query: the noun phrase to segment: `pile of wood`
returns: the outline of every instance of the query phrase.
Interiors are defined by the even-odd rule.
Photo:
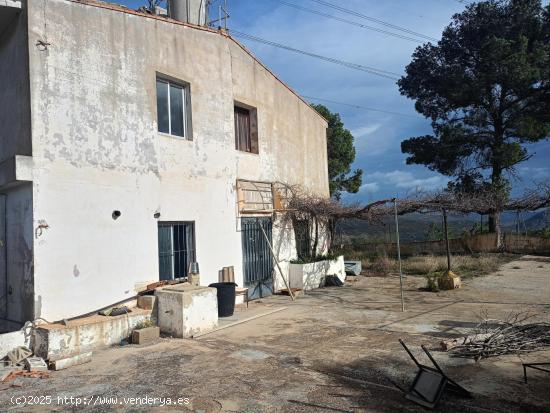
[[[550,345],[550,323],[524,323],[525,318],[518,314],[505,321],[499,320],[485,320],[476,327],[476,333],[457,340],[442,342],[441,345],[444,350],[448,350],[451,355],[457,357],[472,358],[476,360],[496,356],[507,354],[519,354],[538,350]]]

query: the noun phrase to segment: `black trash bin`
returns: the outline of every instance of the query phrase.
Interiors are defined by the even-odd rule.
[[[235,301],[235,288],[238,284],[231,282],[224,282],[220,283],[213,283],[208,286],[213,287],[217,289],[218,311],[218,317],[228,317],[234,315]]]

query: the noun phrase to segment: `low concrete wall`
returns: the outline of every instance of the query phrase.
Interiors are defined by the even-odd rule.
[[[519,252],[527,254],[550,255],[550,237],[541,237],[510,234],[506,234],[505,239],[505,244],[507,252]]]
[[[550,238],[546,237],[528,236],[508,233],[503,235],[504,247],[504,251],[510,253],[527,254],[550,255]],[[471,253],[498,252],[496,238],[496,234],[492,233],[474,235],[473,236],[453,239],[449,240],[451,253]],[[440,255],[446,252],[445,241],[420,241],[422,242],[401,243],[401,256],[425,255],[428,254]],[[359,252],[366,254],[385,254],[389,256],[397,256],[397,247],[396,243],[367,243],[356,246],[345,246],[343,250],[344,254],[349,258],[353,258],[353,254]]]
[[[150,320],[152,311],[133,307],[132,312],[124,315],[112,317],[97,315],[69,322],[69,326],[58,324],[51,324],[40,326],[36,329],[34,349],[36,355],[48,360],[53,361],[70,357],[100,348],[118,344],[124,339],[128,338],[137,325]]]
[[[31,333],[30,328],[26,329],[25,328],[21,330],[3,334],[0,334],[0,359],[4,358],[7,354],[10,351],[17,347],[24,346],[30,348],[31,344],[30,341]]]
[[[326,275],[337,275],[343,283],[345,279],[345,273],[344,256],[339,256],[338,258],[332,261],[327,260],[304,264],[289,264],[289,276],[290,288],[297,288],[305,290],[310,290],[324,286]]]

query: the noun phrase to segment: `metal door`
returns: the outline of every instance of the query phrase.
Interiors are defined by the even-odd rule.
[[[8,304],[7,295],[8,288],[7,277],[7,254],[6,231],[6,195],[0,194],[0,318],[5,319],[7,316],[7,308]]]
[[[273,291],[273,274],[274,262],[268,244],[262,231],[262,227],[272,245],[272,222],[271,218],[241,218],[244,280],[245,286],[249,288],[248,295],[250,299],[260,298],[271,295]]]

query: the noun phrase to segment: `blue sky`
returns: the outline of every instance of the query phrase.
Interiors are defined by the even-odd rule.
[[[398,112],[409,116],[399,116],[323,102],[332,112],[339,112],[347,128],[353,132],[356,140],[357,157],[354,167],[364,169],[364,182],[359,194],[346,196],[345,200],[362,202],[395,195],[403,196],[417,189],[434,190],[446,185],[448,178],[420,166],[405,165],[405,157],[400,150],[400,142],[409,137],[432,133],[429,122],[415,112],[413,102],[400,95],[395,81],[282,50],[248,40],[241,40],[259,59],[267,65],[284,81],[302,95],[322,98],[354,105]],[[276,0],[228,0],[230,13],[229,28],[309,52],[398,73],[402,73],[418,43],[390,36],[291,8]],[[465,4],[457,0],[329,0],[334,4],[438,39],[443,29],[450,21],[452,15],[462,10]],[[513,183],[517,190],[541,180],[550,179],[550,141],[544,141],[530,146],[533,157],[518,167]],[[284,0],[291,3],[364,24],[396,31],[325,7],[310,0]],[[116,1],[134,8],[144,4],[145,0]]]

